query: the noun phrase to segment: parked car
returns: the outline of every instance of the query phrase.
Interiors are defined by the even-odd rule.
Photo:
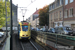
[[[71,36],[75,36],[75,31],[73,31],[73,35]]]
[[[43,28],[40,28],[40,31],[43,31]]]
[[[56,33],[58,32],[54,29],[56,28],[52,28],[48,30],[48,32],[55,33]]]
[[[40,29],[38,28],[36,28],[36,31],[40,31]]]
[[[31,31],[32,30],[35,28],[31,27]]]
[[[56,32],[60,34],[72,35],[73,34],[73,30],[69,27],[65,26],[66,27],[58,27],[54,28],[58,31]]]
[[[0,32],[0,37],[3,37],[4,36],[4,32]]]
[[[0,29],[1,32],[3,32],[3,29]]]
[[[31,30],[37,31],[36,30],[36,29],[32,27]]]
[[[47,32],[49,31],[45,28],[41,28],[40,31]]]

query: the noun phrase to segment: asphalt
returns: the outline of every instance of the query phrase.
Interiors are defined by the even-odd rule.
[[[17,34],[13,34],[13,50],[22,50],[19,39],[18,38]]]
[[[22,50],[21,46],[20,41],[18,38],[17,34],[14,34],[13,37],[13,50]],[[43,48],[33,40],[31,38],[31,40],[38,49],[39,50],[43,50]]]

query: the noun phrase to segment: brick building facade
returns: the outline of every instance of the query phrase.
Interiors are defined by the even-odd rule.
[[[70,26],[74,31],[75,29],[75,0],[64,0],[64,26]]]

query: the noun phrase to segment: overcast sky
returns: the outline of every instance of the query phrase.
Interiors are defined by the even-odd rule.
[[[52,3],[53,1],[54,3],[54,0],[12,0],[12,1],[16,6],[18,3],[18,7],[27,7],[28,8],[20,8],[22,9],[19,8],[18,9],[18,17],[19,21],[22,21],[23,19],[22,15],[26,16],[25,17],[24,19],[26,19],[32,15],[36,10],[36,7],[38,9],[42,8],[46,5],[48,5]],[[22,10],[23,9],[23,12],[22,14]],[[27,9],[27,11],[24,10]],[[32,3],[30,2],[32,1]],[[25,12],[26,12],[26,13],[25,14]]]

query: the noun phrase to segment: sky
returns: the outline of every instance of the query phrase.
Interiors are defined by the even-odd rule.
[[[42,8],[46,5],[48,5],[52,3],[53,2],[55,1],[53,0],[12,0],[13,4],[18,5],[18,7],[27,7],[25,8],[18,8],[18,19],[19,21],[23,21],[23,17],[24,15],[24,20],[28,19],[36,10],[36,7],[38,9]]]

